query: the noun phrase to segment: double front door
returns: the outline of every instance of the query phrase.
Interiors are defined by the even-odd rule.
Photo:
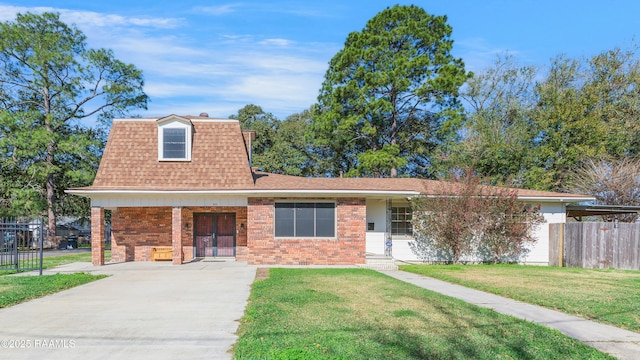
[[[235,213],[205,213],[194,215],[195,232],[194,237],[194,244],[196,257],[225,256],[235,256]]]

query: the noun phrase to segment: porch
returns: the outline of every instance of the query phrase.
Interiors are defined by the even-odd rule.
[[[124,207],[110,208],[112,225],[111,236],[111,262],[152,261],[154,249],[171,249],[170,258],[173,264],[181,264],[201,257],[220,256],[234,257],[240,260],[246,260],[247,229],[247,206],[176,207],[159,206],[157,207]],[[92,265],[99,266],[104,265],[104,241],[105,207],[91,207],[92,225]]]

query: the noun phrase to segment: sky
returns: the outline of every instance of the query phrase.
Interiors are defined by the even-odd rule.
[[[443,0],[389,1],[367,0],[279,1],[204,1],[130,0],[88,1],[84,0],[0,1],[0,21],[13,21],[16,13],[58,12],[64,22],[75,25],[86,34],[89,47],[112,49],[117,59],[134,65],[143,71],[145,82],[144,92],[151,98],[147,110],[135,112],[142,117],[160,117],[172,114],[195,115],[205,112],[211,117],[227,118],[248,104],[256,104],[281,119],[309,108],[315,102],[330,60],[342,48],[349,33],[362,30],[368,20],[389,6],[414,4],[434,15],[446,15],[452,28],[453,55],[464,60],[467,70],[479,72],[491,65],[499,54],[509,53],[521,64],[545,68],[550,60],[560,54],[575,58],[592,56],[615,47],[630,48],[640,33],[640,0],[584,0]]]

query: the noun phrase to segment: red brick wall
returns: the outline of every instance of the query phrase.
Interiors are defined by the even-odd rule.
[[[114,210],[112,216],[112,253],[111,258],[114,262],[137,261],[149,261],[152,248],[156,246],[172,246],[172,207],[127,207]],[[238,260],[246,260],[247,230],[247,207],[184,207],[181,211],[181,231],[182,257],[183,261],[190,261],[194,258],[193,247],[193,214],[213,212],[220,213],[236,213],[236,241]]]
[[[92,246],[92,264],[95,266],[100,266],[104,265],[104,208],[92,207],[91,210],[91,224],[92,236],[91,240]]]
[[[248,247],[247,261],[252,264],[311,265],[341,265],[365,263],[366,229],[366,200],[361,198],[345,198],[329,199],[336,201],[337,223],[336,228],[336,238],[326,239],[321,238],[307,239],[298,239],[288,238],[278,239],[274,237],[274,202],[279,199],[271,198],[250,198],[249,202],[247,218],[250,225],[247,233]]]
[[[151,248],[155,246],[171,246],[172,212],[172,207],[129,207],[125,208],[119,208],[112,212],[112,251],[111,258],[114,262],[137,261],[150,261],[150,256]]]

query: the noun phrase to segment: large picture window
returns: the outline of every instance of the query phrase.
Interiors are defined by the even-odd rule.
[[[275,204],[275,237],[335,237],[335,203],[324,203],[302,202],[298,203],[292,202],[279,202]]]
[[[392,229],[392,235],[399,235],[412,236],[413,234],[411,220],[412,222],[412,209],[409,207],[392,207],[392,217],[391,221]]]

